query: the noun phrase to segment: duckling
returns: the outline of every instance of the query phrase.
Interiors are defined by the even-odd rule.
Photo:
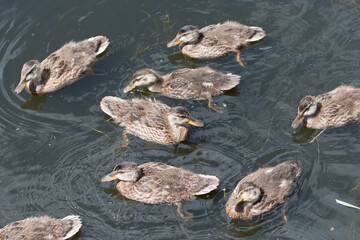
[[[178,206],[177,211],[181,217],[185,217],[184,213],[188,215],[191,219],[192,214],[181,209],[181,202],[195,199],[196,196],[206,194],[216,189],[219,184],[219,180],[216,176],[197,174],[184,169],[175,167],[159,162],[151,162],[143,164],[139,166],[133,162],[124,162],[115,166],[114,170],[109,174],[101,178],[101,182],[111,181],[117,179],[119,180],[116,186],[118,191],[124,196],[129,199],[142,202],[149,204],[174,204]]]
[[[301,166],[294,161],[287,161],[273,167],[261,168],[242,179],[238,184],[230,196],[228,201],[226,204],[226,213],[232,218],[248,221],[258,216],[270,211],[278,205],[284,202],[291,191],[296,180],[300,174],[301,170]],[[287,221],[285,214],[283,214],[285,221]]]
[[[74,82],[80,78],[93,72],[92,67],[98,56],[105,52],[109,44],[109,40],[103,36],[97,36],[78,42],[71,41],[50,55],[40,63],[36,60],[30,60],[24,64],[21,73],[21,78],[20,82],[15,89],[15,93],[19,94],[26,85],[28,91],[33,94],[43,94],[60,89]]]
[[[192,117],[186,108],[181,106],[173,107],[172,108],[160,102],[151,102],[140,99],[124,100],[120,98],[109,96],[107,96],[102,99],[100,104],[102,111],[109,115],[121,126],[127,127],[126,128],[123,133],[125,141],[123,148],[127,146],[128,142],[126,133],[129,133],[139,137],[145,140],[167,145],[172,145],[177,144],[186,139],[190,133],[190,125],[201,127],[204,126],[203,122]]]
[[[167,47],[171,47],[180,43],[180,47],[183,54],[193,58],[216,58],[232,53],[237,53],[237,61],[244,67],[240,57],[240,49],[247,46],[251,43],[257,42],[265,38],[265,32],[261,27],[247,26],[234,21],[227,21],[222,24],[212,25],[207,26],[199,30],[196,26],[188,25],[181,28],[175,38],[167,44]]]
[[[0,239],[5,240],[33,240],[48,239],[57,240],[68,239],[75,235],[80,229],[82,225],[80,217],[75,215],[70,215],[64,218],[60,219],[51,218],[50,216],[34,217],[27,218],[23,220],[13,222],[3,227],[0,231]]]
[[[164,76],[161,76],[152,69],[143,69],[139,70],[133,74],[131,82],[124,90],[124,92],[128,92],[138,86],[142,86],[149,85],[149,90],[153,92],[157,92],[172,98],[187,99],[208,100],[208,106],[214,110],[222,113],[221,109],[211,102],[213,96],[220,95],[224,90],[228,90],[238,85],[240,81],[240,75],[222,73],[208,67],[200,67],[202,68],[192,69],[186,68],[177,70]]]
[[[360,124],[360,89],[351,86],[347,86],[340,86],[329,92],[316,96],[305,96],[300,102],[298,106],[298,114],[292,124],[292,128],[297,128],[301,123],[306,127],[314,129],[324,129],[312,139],[310,143],[314,141],[320,134],[330,127],[339,127],[351,123],[356,123]]]

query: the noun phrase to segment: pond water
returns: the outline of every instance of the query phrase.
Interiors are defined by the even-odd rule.
[[[48,215],[58,217],[74,214],[81,216],[83,223],[82,231],[75,239],[235,239],[359,239],[360,211],[334,203],[336,199],[360,206],[359,173],[360,127],[354,124],[325,131],[313,144],[306,144],[317,132],[303,128],[292,130],[291,124],[296,115],[298,102],[305,95],[315,95],[329,91],[342,84],[348,84],[360,87],[360,1],[343,0],[265,1],[259,0],[189,1],[115,1],[105,0],[23,1],[3,0],[0,9],[0,145],[0,228],[10,222],[32,216]],[[101,183],[99,179],[121,161],[133,161],[140,164],[156,160],[200,173],[215,175],[221,180],[219,191],[183,204],[183,208],[195,215],[190,223],[178,216],[175,205],[149,205],[125,199],[116,191],[115,182]],[[114,124],[100,109],[99,102],[106,95],[128,98],[135,97],[157,99],[171,106],[183,105],[197,118],[204,120],[204,128],[194,128],[189,140],[176,146],[161,146],[130,135],[130,148],[116,152],[122,141],[122,129]],[[95,69],[96,75],[86,77],[66,88],[43,96],[32,96],[25,91],[18,95],[13,92],[19,80],[22,64],[30,59],[43,59],[68,41],[85,39],[97,35],[106,35],[112,43],[107,55],[97,62]],[[230,219],[225,212],[225,204],[235,186],[243,177],[261,167],[273,166],[287,160],[295,160],[302,165],[303,171],[295,186],[286,209],[288,224],[281,219],[281,206],[251,222],[243,222]],[[209,109],[204,101],[170,99],[141,89],[128,94],[121,92],[136,70],[147,67],[164,74],[183,67],[196,67],[209,66],[218,70],[241,75],[241,82],[237,87],[214,99],[216,104],[224,107],[224,114],[219,114]],[[165,43],[173,39],[180,27],[191,24],[200,27],[232,19],[244,24],[262,27],[268,35],[264,41],[243,51],[242,58],[246,68],[239,67],[235,55],[213,60],[196,60],[183,56],[177,47],[167,49]]]

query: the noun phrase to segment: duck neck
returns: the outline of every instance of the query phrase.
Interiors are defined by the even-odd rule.
[[[250,210],[253,205],[253,202],[244,202],[243,211],[245,214],[248,214]]]
[[[41,75],[39,74],[38,76],[27,83],[27,88],[30,92],[35,93],[37,93],[44,87],[44,83],[43,83]]]
[[[179,124],[172,120],[173,116],[169,115],[168,118],[170,127],[172,131],[171,132],[175,139],[179,142],[185,140],[189,132],[189,128],[188,128],[185,126]]]
[[[143,173],[142,169],[139,168],[135,170],[130,172],[125,173],[121,176],[121,180],[123,181],[130,182],[135,182],[139,180],[143,175]]]
[[[156,73],[154,73],[154,75],[155,81],[147,88],[151,91],[154,92],[161,92],[162,86],[164,81],[163,77],[162,77]]]

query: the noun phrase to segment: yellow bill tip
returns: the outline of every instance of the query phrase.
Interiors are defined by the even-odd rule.
[[[177,45],[182,42],[179,40],[173,39],[175,40],[173,40],[167,44],[168,49],[170,47],[172,47]]]
[[[132,83],[132,85],[127,86],[124,90],[125,93],[132,91],[136,86],[135,87]]]
[[[296,128],[303,122],[304,118],[304,116],[298,115],[294,120],[291,126],[291,127],[295,129]]]
[[[190,119],[188,123],[194,126],[201,127],[205,126],[204,125],[204,124],[201,120],[193,119],[191,121]]]
[[[101,178],[101,182],[107,182],[112,181],[116,179],[118,179],[111,173],[107,175],[106,175]]]
[[[15,93],[18,94],[24,89],[27,83],[26,84],[25,80],[21,79],[20,82],[15,89]]]

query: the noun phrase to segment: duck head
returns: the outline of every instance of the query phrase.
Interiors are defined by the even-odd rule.
[[[199,127],[203,127],[204,125],[203,121],[193,118],[186,108],[181,106],[177,106],[172,108],[172,112],[173,113],[169,114],[168,120],[169,118],[170,125],[179,126],[188,126],[189,124],[192,125]]]
[[[252,183],[248,182],[245,182],[239,189],[239,193],[234,196],[230,199],[229,199],[227,203],[227,207],[232,208],[234,208],[236,212],[246,212],[249,208],[253,206],[253,204],[259,200],[261,195],[261,190],[259,187]]]
[[[167,48],[175,46],[180,43],[186,44],[190,44],[195,43],[200,39],[201,35],[201,34],[196,26],[190,25],[188,25],[181,28],[175,38],[167,44]]]
[[[21,79],[19,83],[15,89],[15,93],[18,94],[23,90],[25,86],[31,82],[32,82],[36,85],[35,86],[39,84],[41,81],[40,63],[36,60],[30,60],[24,64],[21,73]]]
[[[139,86],[144,86],[151,85],[157,82],[162,80],[162,79],[156,72],[151,69],[149,69],[145,68],[147,69],[142,69],[137,71],[133,74],[132,79],[130,83],[126,88],[125,86],[124,93],[129,92],[135,88]]]
[[[143,173],[142,169],[138,168],[137,164],[133,162],[124,162],[115,166],[115,167],[111,173],[106,175],[101,178],[101,181],[104,182],[111,181],[117,179],[121,181],[136,182],[143,174]]]
[[[318,105],[319,105],[314,96],[306,96],[299,102],[298,109],[298,114],[291,126],[293,128],[297,128],[306,118],[314,116],[318,110]]]

